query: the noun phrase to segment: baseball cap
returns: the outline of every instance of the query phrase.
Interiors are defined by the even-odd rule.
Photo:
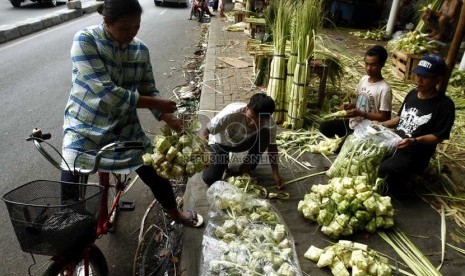
[[[445,72],[446,65],[444,59],[440,56],[432,54],[429,54],[422,58],[415,69],[413,70],[413,74],[414,73],[421,76],[429,77],[441,75]]]

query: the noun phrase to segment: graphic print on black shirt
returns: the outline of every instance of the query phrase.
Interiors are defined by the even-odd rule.
[[[401,119],[397,128],[397,129],[402,131],[406,134],[411,134],[417,129],[421,126],[427,123],[431,120],[432,116],[432,112],[424,115],[419,115],[420,112],[417,108],[413,107],[406,108],[404,104],[401,114]]]

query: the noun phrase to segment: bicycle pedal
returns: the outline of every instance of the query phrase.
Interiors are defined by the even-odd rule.
[[[128,201],[122,201],[121,203],[120,201],[118,206],[121,211],[133,211],[135,209],[135,205],[134,202]]]

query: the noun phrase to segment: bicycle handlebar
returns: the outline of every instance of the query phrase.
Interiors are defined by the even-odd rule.
[[[98,167],[103,153],[107,151],[121,152],[134,149],[144,149],[143,143],[138,141],[126,141],[124,142],[114,142],[107,145],[98,150],[96,155],[94,163],[93,168],[89,169],[79,169],[78,173],[86,175],[91,175],[98,171]],[[29,138],[26,139],[26,141],[33,141],[35,146],[40,153],[54,166],[60,170],[65,171],[71,170],[68,166],[64,166],[54,158],[43,148],[41,143],[51,138],[51,133],[44,133],[39,129],[35,128]],[[56,148],[49,144],[58,154],[59,152]]]

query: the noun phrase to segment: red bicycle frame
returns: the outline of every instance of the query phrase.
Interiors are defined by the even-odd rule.
[[[100,204],[100,210],[98,222],[97,227],[97,237],[107,233],[109,228],[111,224],[110,220],[113,213],[116,209],[123,191],[122,186],[121,188],[122,183],[118,180],[116,184],[115,190],[117,191],[114,202],[108,212],[108,193],[110,186],[110,174],[106,173],[98,172],[99,180],[99,185],[103,186],[102,197]]]

